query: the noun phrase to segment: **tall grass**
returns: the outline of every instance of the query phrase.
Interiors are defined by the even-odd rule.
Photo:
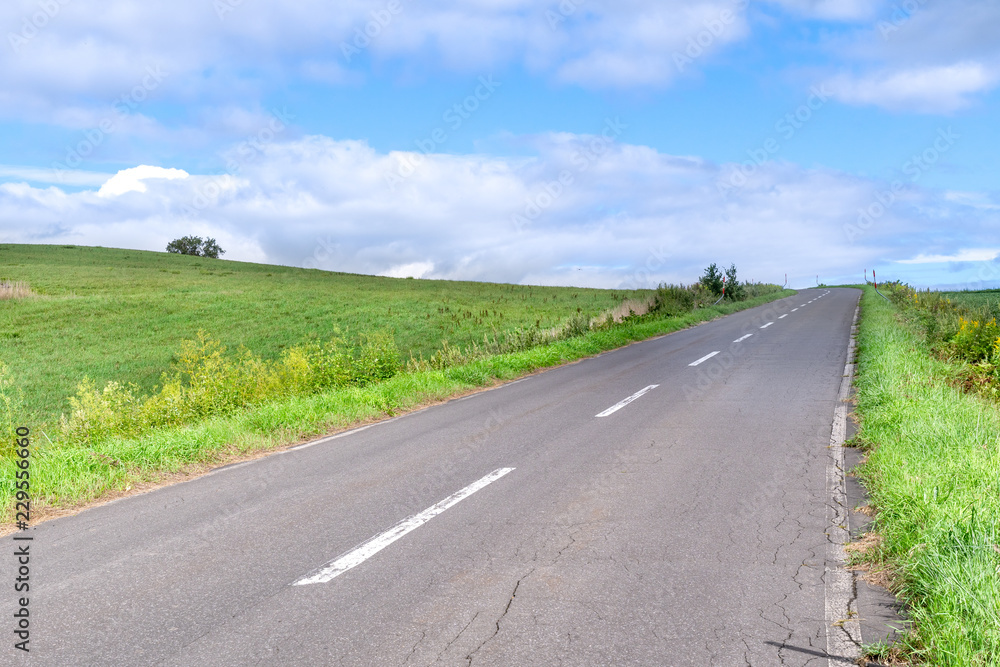
[[[0,300],[4,300],[21,299],[36,296],[26,281],[0,280]]]
[[[874,528],[884,539],[862,558],[894,573],[897,591],[906,604],[914,629],[903,641],[907,653],[916,663],[946,667],[1000,665],[1000,414],[994,402],[964,392],[950,381],[955,370],[948,358],[933,354],[925,321],[918,318],[901,319],[898,307],[884,301],[869,288],[864,293],[858,342],[857,411],[862,422],[857,442],[868,451],[861,473],[876,514]],[[947,303],[933,303],[926,310],[948,310]]]
[[[182,342],[174,372],[162,376],[163,384],[147,395],[141,394],[136,386],[112,381],[99,390],[88,378],[81,381],[75,396],[70,398],[71,412],[61,420],[61,431],[65,442],[93,444],[110,436],[134,437],[159,427],[189,424],[211,416],[222,415],[284,397],[306,395],[352,385],[363,386],[391,378],[400,369],[399,355],[391,335],[382,332],[363,335],[359,346],[348,345],[341,339],[307,343],[286,349],[277,361],[263,360],[242,347],[235,355],[226,355],[226,347],[199,331],[197,339]]]

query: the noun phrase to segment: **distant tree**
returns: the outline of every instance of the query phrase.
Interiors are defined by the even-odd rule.
[[[214,238],[208,238],[202,243],[201,250],[201,256],[217,259],[220,255],[225,254],[225,251],[219,246]]]
[[[725,272],[726,280],[725,291],[727,300],[740,301],[746,298],[744,287],[739,281],[737,277],[737,270],[734,264],[732,264]]]
[[[198,256],[202,241],[201,237],[193,236],[186,236],[172,241],[166,247],[166,252]]]
[[[167,252],[180,254],[213,258],[217,258],[225,252],[217,243],[214,238],[203,239],[197,236],[184,236],[169,243],[166,248]]]
[[[718,296],[722,295],[723,289],[723,274],[719,269],[716,263],[712,262],[706,269],[699,282],[709,290],[713,295]]]

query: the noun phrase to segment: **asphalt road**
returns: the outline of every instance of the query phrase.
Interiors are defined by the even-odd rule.
[[[32,533],[31,654],[14,651],[10,612],[0,659],[7,664],[70,665],[828,665],[824,573],[828,564],[828,448],[859,290],[816,288],[784,300],[317,443],[37,526]],[[0,558],[3,580],[14,581],[13,557]],[[3,606],[12,612],[16,596],[7,584]],[[14,552],[13,536],[3,538],[3,553]],[[610,408],[643,390],[647,392],[609,413]]]

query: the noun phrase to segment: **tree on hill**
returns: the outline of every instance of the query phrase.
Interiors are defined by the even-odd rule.
[[[737,270],[734,263],[725,271],[726,281],[726,297],[731,300],[736,301],[741,301],[745,299],[745,291],[744,287],[737,278]]]
[[[167,252],[174,253],[212,258],[217,258],[226,252],[217,243],[214,238],[203,239],[197,236],[184,236],[169,243],[166,248]]]
[[[722,295],[723,291],[723,273],[719,269],[716,263],[712,262],[706,269],[699,282],[710,291],[710,293],[716,296]]]

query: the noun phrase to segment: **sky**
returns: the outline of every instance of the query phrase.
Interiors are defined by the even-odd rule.
[[[1000,285],[1000,5],[993,0],[550,0],[364,0],[272,2],[265,0],[175,0],[169,3],[110,0],[7,0],[0,10],[0,242],[93,245],[163,251],[170,240],[187,234],[216,238],[229,259],[389,276],[624,288],[695,282],[709,263],[735,264],[742,279],[800,286],[862,282],[866,271],[922,287],[982,288]]]

